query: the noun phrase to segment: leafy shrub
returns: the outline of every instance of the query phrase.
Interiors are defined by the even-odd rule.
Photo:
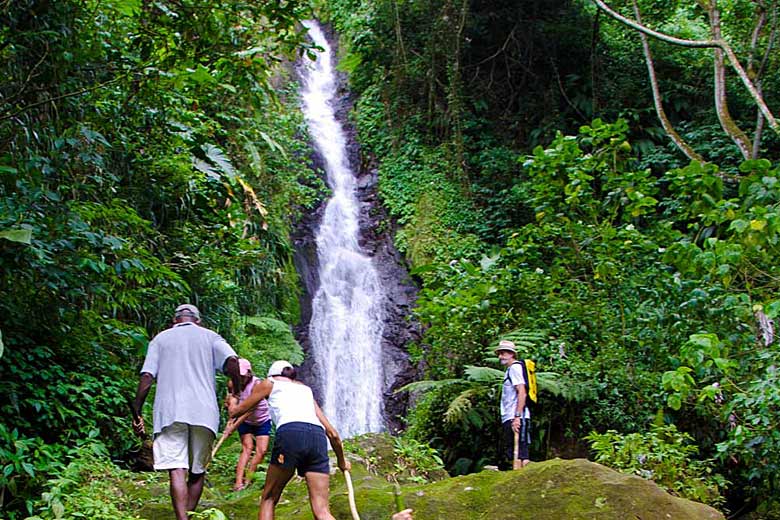
[[[690,435],[678,431],[675,425],[666,426],[653,426],[649,432],[641,433],[621,434],[613,430],[600,434],[594,431],[586,437],[596,455],[595,460],[622,472],[636,475],[652,480],[665,489],[685,498],[713,505],[719,505],[725,502],[721,494],[728,483],[721,475],[713,472],[711,460],[697,460],[694,456],[699,452]]]
[[[89,442],[74,450],[70,456],[70,461],[60,473],[52,474],[46,485],[47,490],[43,492],[35,507],[36,515],[26,520],[51,520],[65,518],[70,519],[81,518],[93,520],[115,520],[119,518],[130,520],[139,518],[127,511],[138,507],[126,493],[122,492],[122,485],[126,485],[134,477],[130,472],[118,469],[111,461],[104,445],[98,442]]]
[[[423,483],[441,476],[444,468],[442,460],[436,450],[427,443],[420,442],[408,436],[399,436],[394,439],[394,453],[396,460],[394,467],[394,478],[407,480],[412,482]]]

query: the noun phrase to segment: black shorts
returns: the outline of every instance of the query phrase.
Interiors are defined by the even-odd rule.
[[[258,425],[254,424],[250,424],[246,422],[242,422],[238,427],[239,436],[250,434],[254,436],[269,436],[271,431],[271,422],[272,421],[268,420]]]
[[[323,427],[308,423],[298,422],[284,424],[277,429],[272,452],[271,463],[287,468],[296,468],[300,477],[309,472],[330,474],[330,466],[327,451],[327,438]]]
[[[530,419],[521,419],[518,447],[519,445],[518,456],[519,460],[525,460],[529,459],[529,448],[531,440],[531,424]],[[512,429],[512,420],[503,422],[502,427],[504,436],[505,456],[507,460],[512,461],[514,457],[514,432]]]

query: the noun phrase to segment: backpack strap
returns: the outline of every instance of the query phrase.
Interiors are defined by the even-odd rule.
[[[507,369],[504,380],[505,381],[509,380],[509,368],[516,364],[521,364],[522,374],[525,382],[524,385],[526,388],[527,395],[530,389],[529,385],[528,374],[526,365],[523,360],[517,360],[511,364]],[[526,404],[523,410],[523,415],[528,406],[528,400],[531,399],[527,396],[526,400]]]

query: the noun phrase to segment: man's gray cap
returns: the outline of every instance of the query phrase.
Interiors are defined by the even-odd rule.
[[[183,304],[178,306],[175,310],[175,319],[184,316],[189,316],[194,318],[198,320],[200,319],[200,313],[197,307],[191,304]]]

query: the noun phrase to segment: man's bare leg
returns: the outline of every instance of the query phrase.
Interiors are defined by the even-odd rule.
[[[170,493],[176,520],[187,520],[188,502],[189,494],[187,480],[188,469],[182,468],[169,470],[170,488]]]

